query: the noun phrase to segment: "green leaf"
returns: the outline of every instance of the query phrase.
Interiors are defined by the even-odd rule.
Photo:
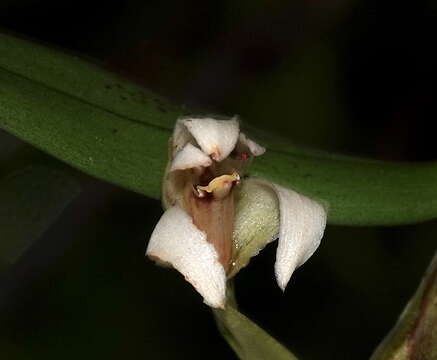
[[[284,153],[271,151],[260,157],[254,166],[253,175],[267,178],[277,183],[294,189],[326,204],[329,208],[328,219],[329,224],[350,225],[393,225],[414,223],[435,218],[437,214],[437,189],[434,184],[437,180],[437,163],[398,163],[349,158],[341,156],[321,156]]]
[[[417,291],[404,310],[396,325],[379,346],[371,358],[373,360],[437,360],[437,253],[436,253]]]
[[[173,124],[177,117],[187,111],[180,107],[173,107],[159,97],[143,89],[78,58],[6,35],[0,35],[0,127],[76,168],[94,176],[154,198],[159,198],[161,181],[166,162],[167,141]],[[363,225],[388,225],[412,223],[437,218],[437,163],[412,164],[383,162],[329,154],[318,151],[309,151],[258,131],[254,131],[261,143],[267,146],[268,152],[254,161],[252,175],[268,178],[282,185],[292,188],[318,200],[329,206],[328,222],[332,224]]]
[[[155,198],[160,195],[160,183],[166,160],[167,141],[174,119],[181,114],[183,110],[173,108],[162,99],[126,81],[74,56],[69,56],[53,50],[5,35],[0,35],[0,126],[20,138],[87,173],[108,181]]]
[[[223,336],[239,357],[241,360],[265,360],[269,359],[282,360],[296,360],[298,359],[283,346],[248,318],[235,309],[232,305],[228,304],[225,310],[214,310],[214,314],[220,331]]]
[[[13,172],[0,180],[0,269],[14,263],[19,257],[56,219],[66,207],[80,192],[79,184],[63,169],[45,164],[34,164]]]

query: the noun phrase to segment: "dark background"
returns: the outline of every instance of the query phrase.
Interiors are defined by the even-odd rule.
[[[245,122],[286,136],[296,143],[321,149],[387,160],[425,161],[437,158],[435,142],[435,107],[437,8],[436,1],[399,2],[354,0],[234,1],[72,1],[2,0],[0,4],[0,27],[8,31],[97,60],[107,67],[179,103],[204,107],[218,113],[239,114]],[[199,296],[177,272],[156,267],[143,256],[147,240],[162,212],[158,202],[87,177],[85,191],[64,212],[58,221],[0,279],[0,355],[2,359],[235,359],[234,355],[217,331],[210,312]],[[237,295],[242,311],[303,359],[366,359],[392,326],[416,286],[434,251],[436,222],[389,228],[329,227],[320,248],[307,264],[296,272],[284,295],[275,284],[273,270],[276,244],[270,245],[237,276]],[[0,133],[0,150],[3,158],[16,147],[28,147],[5,133]]]

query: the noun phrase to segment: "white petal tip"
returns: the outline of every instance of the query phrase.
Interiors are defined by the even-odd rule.
[[[171,165],[170,171],[190,169],[196,167],[207,167],[212,164],[212,160],[198,148],[189,143],[185,145],[183,149],[178,152],[175,156]]]
[[[307,197],[292,190],[266,181],[260,180],[263,183],[271,187],[275,192],[279,200],[280,214],[280,224],[278,246],[276,254],[275,273],[278,284],[281,289],[285,289],[294,270],[308,260],[316,250],[320,244],[326,224],[327,213],[324,207],[319,203]]]
[[[165,212],[156,226],[152,234],[145,254],[157,262],[171,265],[182,274],[185,278],[203,297],[205,303],[212,307],[223,308],[226,298],[226,275],[223,267],[218,260],[218,256],[213,245],[207,242],[205,233],[201,231],[194,225],[190,216],[178,206],[174,206]]]
[[[281,266],[281,264],[277,262],[275,264],[275,273],[276,281],[280,289],[284,292],[290,280],[291,276],[295,269],[295,267],[287,264],[284,265],[286,266]]]
[[[254,141],[248,138],[244,133],[240,133],[239,138],[240,142],[247,146],[252,154],[255,156],[259,156],[265,153],[266,149],[262,146],[258,144]]]
[[[280,282],[277,278],[277,283],[282,292],[285,292],[286,287],[288,283],[289,282],[285,282],[285,283],[281,281]]]
[[[191,118],[182,118],[179,120],[189,131],[205,154],[209,155],[216,161],[221,161],[227,157],[234,148],[237,142],[239,134],[239,123],[236,117],[229,120],[219,120],[211,118]]]
[[[223,298],[218,301],[212,302],[207,302],[204,298],[204,302],[207,306],[218,309],[225,310],[225,299]]]

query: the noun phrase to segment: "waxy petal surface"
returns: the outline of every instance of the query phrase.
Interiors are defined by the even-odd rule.
[[[207,167],[211,165],[213,160],[198,148],[189,143],[188,142],[183,149],[178,152],[172,162],[170,170],[171,171],[188,169],[200,166],[203,167]]]
[[[194,139],[182,121],[180,117],[176,122],[172,137],[171,139],[172,143],[172,150],[171,152],[173,156],[182,149],[183,149],[186,144],[189,143],[194,143]]]
[[[218,256],[213,245],[207,242],[205,233],[199,230],[193,223],[191,218],[184,210],[177,206],[174,206],[167,210],[163,215],[156,226],[152,234],[147,248],[146,255],[160,262],[170,264],[177,270],[184,275],[185,279],[192,284],[203,297],[206,304],[212,307],[219,308],[223,308],[225,303],[226,276],[223,267],[218,260]]]
[[[278,245],[276,256],[275,269],[276,280],[280,288],[284,291],[294,270],[308,260],[318,247],[322,238],[326,224],[327,212],[321,204],[307,197],[292,190],[264,180],[259,180],[260,182],[269,186],[274,190],[279,200],[280,218],[280,223]]]
[[[210,118],[183,118],[179,121],[183,123],[194,138],[200,147],[206,154],[211,156],[215,161],[221,161],[227,157],[235,147],[236,144],[239,137],[239,124],[237,119],[225,120],[218,120]]]

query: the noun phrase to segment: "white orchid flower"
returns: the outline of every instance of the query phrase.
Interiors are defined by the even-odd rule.
[[[177,120],[170,144],[170,157],[163,183],[163,203],[166,210],[153,231],[145,254],[161,264],[170,265],[180,272],[204,298],[204,302],[212,307],[224,308],[226,297],[226,280],[235,274],[268,243],[279,238],[276,256],[275,273],[278,286],[284,291],[294,270],[305,262],[319,246],[326,224],[326,211],[321,204],[299,193],[263,179],[244,176],[253,157],[262,155],[266,150],[240,132],[238,119],[219,120],[212,118],[184,117]]]

